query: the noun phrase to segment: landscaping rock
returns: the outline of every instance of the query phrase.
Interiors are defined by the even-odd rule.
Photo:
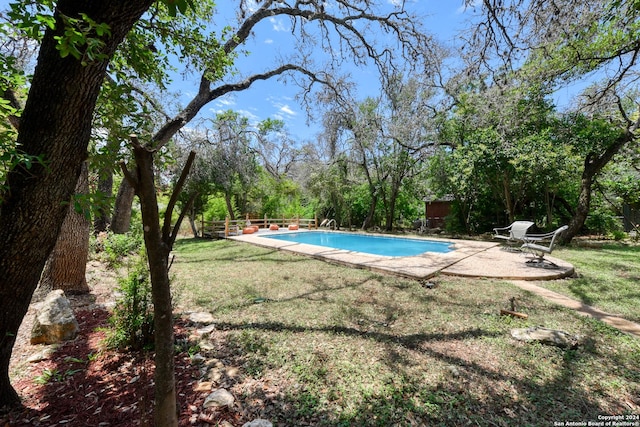
[[[202,392],[211,391],[212,389],[212,382],[206,381],[201,381],[203,382],[198,382],[194,388],[195,393],[196,392]]]
[[[212,314],[207,312],[195,312],[190,314],[189,319],[193,323],[206,325],[210,324],[214,322],[214,318]]]
[[[527,342],[540,342],[540,343],[553,345],[564,348],[572,348],[578,346],[579,338],[564,331],[551,329],[540,327],[530,327],[532,328],[516,329],[511,330],[512,337],[517,340]]]
[[[458,377],[461,375],[458,367],[454,365],[449,365],[447,368],[450,373],[453,377]]]
[[[207,359],[202,355],[199,353],[195,353],[197,354],[192,355],[190,359],[191,359],[191,363],[194,365],[201,365],[205,363]]]
[[[203,404],[204,408],[215,407],[231,407],[234,403],[235,399],[232,394],[228,391],[224,389],[215,389],[212,393],[208,395]]]
[[[75,338],[79,329],[79,326],[72,309],[69,301],[62,290],[54,290],[47,295],[36,317],[31,334],[30,342],[32,345],[37,344],[52,344],[64,342]]]
[[[250,422],[245,423],[242,427],[271,427],[273,426],[271,422],[267,420],[263,419],[257,419]]]
[[[30,356],[27,360],[27,362],[32,363],[37,363],[44,360],[48,360],[55,352],[58,347],[57,345],[53,345],[45,348],[43,350],[36,353]]]
[[[196,334],[200,336],[205,336],[211,334],[215,329],[215,325],[211,324],[208,324],[207,326],[200,328],[196,330]],[[212,315],[211,318],[212,319],[213,319]],[[199,323],[201,322],[196,322]]]

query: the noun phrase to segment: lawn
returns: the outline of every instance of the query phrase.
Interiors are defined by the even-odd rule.
[[[640,340],[621,333],[601,323],[552,304],[505,281],[436,276],[433,289],[417,281],[331,264],[317,260],[235,242],[183,239],[176,244],[176,260],[172,268],[177,309],[184,311],[206,310],[215,316],[217,346],[210,355],[240,368],[231,392],[239,397],[246,412],[262,415],[278,425],[378,426],[401,425],[552,425],[556,422],[578,422],[599,421],[599,415],[640,414]],[[561,292],[575,292],[575,281],[584,282],[595,305],[637,318],[632,307],[639,307],[640,296],[630,290],[637,281],[638,260],[624,260],[627,249],[612,249],[606,255],[610,263],[582,271],[581,264],[590,265],[592,252],[584,250],[558,250],[558,257],[575,263],[582,277],[547,285]],[[517,342],[510,337],[510,329],[538,325],[559,329],[581,336],[580,345],[572,349]],[[627,297],[617,306],[612,291],[598,293],[597,281],[618,277]],[[516,298],[518,310],[530,315],[526,320],[499,315],[500,308],[509,308],[511,298]],[[603,270],[617,261],[620,268],[608,273]]]
[[[578,276],[569,281],[553,281],[542,283],[545,287],[568,296],[612,314],[617,314],[631,321],[640,322],[640,245],[628,245],[612,243],[598,248],[583,248],[577,247],[561,248],[554,251],[553,255],[569,262],[575,266]]]

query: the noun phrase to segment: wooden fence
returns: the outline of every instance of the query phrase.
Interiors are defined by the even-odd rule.
[[[317,217],[311,219],[298,217],[290,218],[268,218],[265,214],[265,218],[250,218],[248,214],[244,219],[239,219],[231,220],[228,216],[225,220],[213,221],[206,221],[202,218],[201,225],[201,236],[212,238],[225,238],[231,235],[237,235],[242,234],[244,230],[250,226],[258,227],[258,229],[269,229],[275,226],[279,228],[289,228],[289,226],[296,226],[301,228],[318,229],[318,222]]]

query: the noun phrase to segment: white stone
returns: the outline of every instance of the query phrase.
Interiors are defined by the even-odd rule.
[[[190,321],[194,323],[205,324],[210,324],[214,322],[214,319],[212,314],[207,312],[195,312],[190,314],[189,319]]]
[[[564,331],[551,329],[540,327],[530,327],[532,328],[516,329],[511,330],[512,337],[517,340],[527,342],[533,342],[533,341],[567,348],[574,347],[578,344],[579,338],[571,335]]]
[[[62,342],[76,338],[79,327],[69,301],[65,296],[63,290],[54,290],[47,295],[43,303],[41,308],[38,312],[32,329],[30,342],[33,344],[53,344]]]
[[[234,403],[235,399],[232,394],[228,391],[224,389],[217,389],[207,396],[203,405],[204,408],[215,407],[225,407],[223,406],[231,407]]]
[[[32,363],[37,363],[44,360],[48,360],[55,352],[57,348],[56,344],[48,347],[37,353],[34,354],[27,359],[27,362]]]
[[[210,324],[202,328],[200,328],[196,330],[196,334],[201,336],[206,335],[208,335],[215,330],[215,326],[214,324]],[[212,320],[214,318],[209,314],[209,317],[210,315]],[[204,323],[202,322],[194,322],[197,323]]]

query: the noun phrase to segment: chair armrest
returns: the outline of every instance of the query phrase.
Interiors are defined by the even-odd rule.
[[[551,233],[538,234],[534,234],[526,235],[523,237],[523,241],[528,242],[537,242],[550,239],[554,236],[555,232],[549,232]]]

